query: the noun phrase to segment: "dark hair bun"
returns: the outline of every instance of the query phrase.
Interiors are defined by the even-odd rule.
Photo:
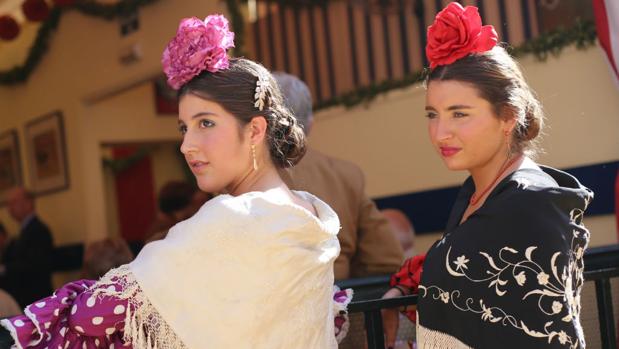
[[[284,168],[292,167],[298,163],[306,153],[306,148],[305,135],[302,129],[299,125],[295,117],[287,110],[275,117],[270,132],[270,138],[269,142],[270,146],[270,153],[274,163],[277,167]]]
[[[543,118],[539,116],[542,115],[540,104],[536,102],[534,103],[530,103],[526,110],[525,121],[526,128],[523,133],[523,140],[530,141],[536,138],[539,134],[542,128],[543,124]]]

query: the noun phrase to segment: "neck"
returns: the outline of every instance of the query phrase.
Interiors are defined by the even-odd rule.
[[[509,174],[515,169],[519,167],[524,158],[521,154],[515,154],[508,158],[502,150],[499,153],[486,163],[480,166],[468,169],[475,184],[476,189],[475,194],[479,195],[490,186],[494,187],[502,179]],[[485,194],[484,196],[488,194],[492,189],[491,187]],[[514,159],[516,161],[510,164]]]
[[[236,196],[253,191],[265,191],[280,187],[285,186],[284,182],[281,179],[277,171],[273,165],[271,165],[262,167],[255,171],[252,166],[248,172],[237,181],[232,182],[226,189],[226,192],[231,195]]]

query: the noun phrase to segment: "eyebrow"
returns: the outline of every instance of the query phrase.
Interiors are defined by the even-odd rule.
[[[212,112],[199,112],[195,114],[190,118],[193,119],[203,116],[207,116],[211,115],[215,116],[216,114]]]
[[[473,109],[473,107],[465,105],[452,105],[447,108],[448,111],[458,110],[465,109]],[[434,107],[430,106],[426,106],[425,109],[427,111],[436,111],[436,109]]]
[[[202,116],[216,116],[218,115],[212,112],[199,112],[195,114],[191,117],[192,120]],[[183,122],[183,121],[179,119],[178,122],[180,124],[184,123]]]

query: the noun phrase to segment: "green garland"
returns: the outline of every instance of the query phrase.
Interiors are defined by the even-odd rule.
[[[113,159],[103,158],[102,163],[105,168],[110,168],[115,175],[121,173],[130,168],[148,156],[154,151],[154,147],[150,146],[142,146],[131,155],[123,158]]]
[[[546,60],[549,54],[554,56],[558,56],[564,48],[573,44],[579,49],[584,49],[594,45],[597,37],[595,22],[591,21],[577,20],[575,24],[570,29],[559,28],[541,35],[536,38],[525,43],[519,47],[510,50],[511,54],[517,57],[529,54],[534,54],[536,58],[542,61]]]
[[[129,14],[135,11],[140,7],[156,2],[158,0],[125,0],[112,5],[106,4],[101,4],[93,0],[76,1],[73,5],[62,7],[53,7],[50,12],[49,17],[40,26],[35,40],[23,65],[14,67],[8,70],[0,71],[0,85],[12,85],[26,81],[49,48],[49,42],[53,32],[56,30],[62,13],[67,10],[76,10],[86,15],[97,17],[107,20],[112,20],[120,16]]]
[[[567,29],[561,28],[542,34],[518,47],[508,49],[513,56],[518,57],[533,53],[537,59],[542,61],[546,60],[549,55],[557,56],[566,47],[574,44],[579,49],[584,49],[594,45],[597,37],[595,23],[592,21],[584,21],[578,20],[573,27]],[[362,103],[367,104],[379,95],[389,91],[409,86],[423,81],[426,75],[426,69],[406,76],[402,79],[398,80],[389,80],[363,87],[348,93],[320,102],[315,106],[314,110],[318,110],[338,105],[344,105],[347,109]]]

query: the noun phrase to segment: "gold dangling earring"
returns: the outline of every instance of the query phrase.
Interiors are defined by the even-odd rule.
[[[507,159],[506,161],[510,159],[512,154],[511,150],[511,146],[509,138],[510,133],[507,129],[504,133],[506,138],[507,155]]]
[[[258,169],[258,167],[256,155],[256,149],[254,144],[252,144],[251,147],[252,156],[253,160],[253,167],[254,171],[257,171]]]

